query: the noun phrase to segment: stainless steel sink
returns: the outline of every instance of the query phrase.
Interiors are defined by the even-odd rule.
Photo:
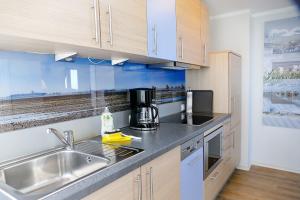
[[[111,144],[101,144],[99,137],[92,140],[82,141],[74,145],[74,149],[69,150],[64,147],[49,150],[35,154],[0,163],[0,199],[16,199],[29,200],[44,199],[50,196],[55,195],[60,191],[69,187],[90,175],[123,160],[133,156],[142,152],[143,150],[141,149]]]
[[[70,183],[109,165],[110,160],[103,157],[95,156],[88,154],[70,150],[61,150],[36,157],[7,165],[0,168],[0,182],[4,183],[23,195],[28,195],[41,196],[54,191],[69,183]]]

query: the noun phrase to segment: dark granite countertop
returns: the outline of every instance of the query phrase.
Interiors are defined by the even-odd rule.
[[[142,140],[133,140],[130,146],[143,149],[143,152],[96,172],[65,187],[41,199],[54,200],[62,199],[75,200],[80,199],[96,191],[102,187],[110,183],[133,170],[159,156],[191,139],[196,136],[203,134],[207,130],[227,120],[231,116],[226,114],[217,114],[215,118],[210,121],[199,126],[192,126],[176,123],[161,123],[157,131],[146,132],[136,131],[126,128],[122,129],[123,133],[140,137],[142,137]],[[96,140],[100,142],[100,138],[92,138]]]

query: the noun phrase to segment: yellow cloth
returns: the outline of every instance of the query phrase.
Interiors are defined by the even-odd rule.
[[[129,136],[125,136],[121,133],[123,132],[115,132],[117,133],[109,134],[104,134],[102,137],[102,142],[104,143],[119,142],[127,142],[132,140],[133,139]]]

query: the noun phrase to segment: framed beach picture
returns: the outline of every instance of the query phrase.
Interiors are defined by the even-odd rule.
[[[274,21],[265,22],[264,51],[264,78],[263,105],[263,124],[269,126],[292,128],[300,129],[300,16],[297,17],[282,19]]]

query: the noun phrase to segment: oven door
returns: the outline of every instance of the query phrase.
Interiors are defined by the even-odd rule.
[[[223,127],[221,127],[206,135],[204,139],[204,165],[205,163],[204,172],[204,177],[206,178],[217,166],[222,160],[223,158],[223,154],[222,150],[223,150],[222,146],[223,134]]]

